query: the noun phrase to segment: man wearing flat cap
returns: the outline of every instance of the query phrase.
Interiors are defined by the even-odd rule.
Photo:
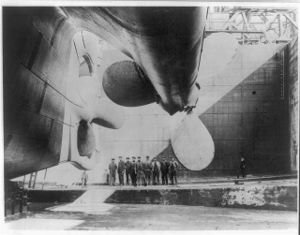
[[[167,162],[165,157],[163,157],[163,159],[161,163],[161,172],[162,184],[164,185],[168,185],[169,167],[169,163]]]
[[[144,170],[144,166],[141,160],[141,159],[140,155],[138,158],[137,165],[137,182],[139,186],[142,185],[146,185]]]
[[[117,168],[119,178],[119,182],[120,186],[124,185],[124,179],[125,167],[125,163],[122,159],[122,156],[119,156],[118,169]]]
[[[136,159],[133,155],[132,160],[130,171],[132,184],[133,186],[137,186],[137,165],[135,159]]]
[[[127,185],[131,184],[130,183],[130,175],[131,177],[130,173],[131,165],[130,158],[128,157],[126,157],[125,168],[126,184]]]
[[[115,163],[115,159],[113,158],[112,157],[111,162],[109,165],[110,181],[110,185],[114,185],[113,186],[115,185],[116,175],[117,165]]]
[[[150,157],[148,156],[146,156],[146,160],[144,164],[144,169],[146,184],[149,185],[151,184],[151,172],[152,168],[150,160]]]
[[[160,162],[156,159],[158,158],[154,158],[152,164],[152,171],[153,181],[153,185],[155,185],[159,184],[160,167]]]

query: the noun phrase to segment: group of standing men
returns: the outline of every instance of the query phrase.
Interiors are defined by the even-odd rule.
[[[126,185],[132,184],[133,186],[142,185],[146,186],[149,185],[155,185],[160,184],[160,177],[162,185],[168,185],[170,179],[171,184],[177,184],[177,172],[178,164],[173,157],[172,161],[167,161],[165,157],[160,163],[155,157],[151,162],[149,156],[146,156],[146,160],[143,162],[139,156],[136,162],[136,157],[133,156],[131,162],[129,157],[126,158],[126,162],[122,161],[122,156],[119,156],[119,161],[116,165],[114,157],[109,165],[109,181],[110,185],[115,185],[116,177],[116,173],[118,173],[119,183],[120,185],[124,185],[124,174],[126,178]]]

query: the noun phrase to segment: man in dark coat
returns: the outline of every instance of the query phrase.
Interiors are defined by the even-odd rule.
[[[133,186],[137,186],[137,166],[135,160],[137,158],[133,157],[132,156],[132,161],[130,171],[131,178],[132,184]]]
[[[160,165],[159,161],[155,158],[154,160],[153,158],[152,167],[153,183],[153,185],[159,184],[159,177],[160,169]]]
[[[151,168],[152,170],[151,163],[149,157],[150,156],[146,156],[146,161],[144,163],[144,171],[146,184],[149,185],[151,184]]]
[[[139,155],[137,163],[137,183],[139,186],[142,185],[146,185],[144,171],[144,165],[142,161],[141,162],[141,158]]]
[[[175,158],[172,158],[172,162],[171,160],[169,167],[169,171],[171,183],[173,186],[175,182],[176,185],[177,183],[177,172],[178,164],[175,160]]]
[[[124,179],[125,167],[125,163],[122,159],[122,156],[119,156],[118,170],[117,168],[119,179],[119,183],[120,185],[124,185]]]
[[[131,163],[129,159],[131,158],[127,157],[126,156],[125,169],[126,181],[126,185],[129,185],[130,178],[131,174],[130,176]]]
[[[241,157],[240,164],[240,170],[237,177],[238,179],[240,175],[241,174],[244,179],[246,176],[246,162],[244,157]]]
[[[114,157],[109,165],[110,181],[110,185],[114,185],[113,186],[115,185],[116,175],[117,165],[115,164],[115,160]]]
[[[82,185],[81,183],[82,186],[86,186],[87,184],[88,179],[88,175],[86,171],[83,171],[81,178]]]
[[[164,185],[168,185],[168,178],[169,168],[169,164],[166,160],[166,158],[163,158],[163,161],[161,163],[161,170],[162,184]]]

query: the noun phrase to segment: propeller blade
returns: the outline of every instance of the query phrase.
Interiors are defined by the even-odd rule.
[[[212,138],[210,134],[207,129],[199,118],[195,114],[191,113],[185,115],[178,126],[173,132],[171,136],[171,142],[173,150],[175,154],[178,159],[187,169],[195,171],[199,171],[205,168],[210,164],[214,157],[214,143]]]
[[[93,123],[109,128],[118,129],[122,127],[124,123],[125,119],[124,117],[124,113],[121,107],[117,105],[108,99],[106,98],[100,98],[102,99],[97,99],[94,105],[94,112],[92,122]]]
[[[91,156],[93,151],[94,150],[96,145],[94,133],[92,127],[90,123],[85,121],[80,121],[78,128],[77,138],[77,142],[78,150],[80,156]]]
[[[155,91],[150,81],[142,71],[142,70],[135,62],[131,61],[120,61],[122,62],[117,62],[108,67],[103,76],[102,84],[105,92],[108,97],[115,103],[123,106],[132,107],[146,105],[155,102]]]

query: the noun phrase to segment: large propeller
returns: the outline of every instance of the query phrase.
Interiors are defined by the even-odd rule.
[[[171,142],[174,153],[183,166],[191,170],[199,171],[207,167],[213,160],[215,152],[214,142],[209,132],[195,112],[192,111],[187,113],[183,112],[177,116],[177,125],[173,128],[171,136]],[[203,51],[201,57],[200,69],[197,80],[201,87],[201,81],[216,74],[218,74],[225,69],[228,64],[234,57],[237,51],[238,45],[237,40],[232,35],[225,33],[217,33],[209,36],[204,40]],[[203,101],[199,100],[198,105]],[[199,93],[201,95],[201,89]]]

